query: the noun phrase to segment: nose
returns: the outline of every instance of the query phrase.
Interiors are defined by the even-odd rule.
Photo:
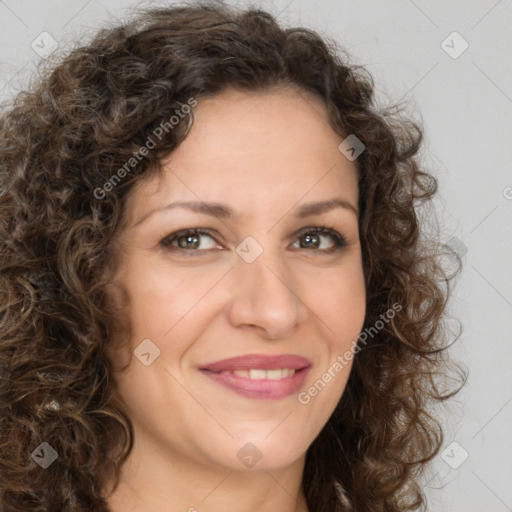
[[[270,339],[280,339],[289,337],[308,316],[308,309],[302,297],[300,288],[289,267],[284,261],[282,257],[266,248],[261,255],[252,263],[248,263],[241,258],[236,261],[234,269],[231,273],[231,284],[232,296],[228,314],[231,324],[239,328],[258,330],[263,337]]]

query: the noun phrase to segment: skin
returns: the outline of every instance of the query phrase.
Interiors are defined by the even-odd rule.
[[[308,390],[351,345],[362,329],[365,313],[365,289],[358,229],[358,191],[356,166],[337,149],[343,137],[334,132],[327,121],[326,107],[317,97],[287,87],[265,92],[250,93],[227,89],[214,97],[198,100],[193,128],[178,149],[165,161],[164,174],[139,183],[127,200],[127,226],[118,237],[121,258],[117,277],[132,299],[126,310],[133,330],[129,343],[131,354],[144,339],[150,339],[161,353],[148,367],[137,358],[123,359],[120,351],[114,358],[116,366],[131,361],[127,369],[116,375],[118,391],[135,429],[134,449],[122,468],[120,485],[107,499],[111,511],[191,511],[308,511],[301,485],[306,451],[328,420],[345,389],[351,366],[350,362],[306,405],[300,403],[296,394],[277,400],[245,398],[213,381],[198,370],[201,365],[242,354],[294,354],[308,358],[314,365],[300,391]],[[237,212],[231,220],[178,208],[159,211],[138,222],[151,211],[175,201],[214,201],[228,205]],[[160,241],[184,227],[212,229],[214,236],[200,235],[198,247],[194,238],[188,245],[197,250],[163,247]],[[330,254],[321,252],[335,244],[331,236],[321,234],[315,247],[307,246],[302,228],[326,225],[345,237],[347,246]],[[339,208],[303,219],[295,218],[294,211],[305,203],[341,198],[357,209]],[[254,262],[248,264],[235,250],[247,236],[252,236],[264,250]],[[246,467],[236,455],[250,441],[263,456],[253,467]]]

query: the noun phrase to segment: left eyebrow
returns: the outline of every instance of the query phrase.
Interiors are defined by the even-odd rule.
[[[204,214],[214,216],[220,218],[229,218],[234,217],[235,212],[232,208],[224,204],[212,202],[208,203],[204,202],[175,202],[160,208],[155,209],[147,213],[138,221],[134,225],[134,227],[140,224],[153,214],[158,212],[175,208],[184,208],[192,211],[196,213]],[[336,208],[343,208],[351,211],[358,215],[359,213],[357,207],[345,200],[340,198],[335,198],[324,201],[314,202],[305,204],[296,210],[295,215],[296,218],[304,218],[324,213]]]
[[[331,210],[338,207],[350,210],[354,212],[357,216],[359,212],[357,207],[351,203],[343,199],[337,198],[326,200],[326,201],[308,203],[300,207],[297,211],[295,215],[298,218],[303,218],[311,216],[320,214]]]

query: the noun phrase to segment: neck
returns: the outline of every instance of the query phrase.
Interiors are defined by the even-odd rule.
[[[252,512],[257,509],[267,512],[308,512],[305,498],[302,488],[302,477],[305,460],[305,455],[286,468],[255,471],[251,470],[242,471],[223,466],[207,465],[174,452],[172,454],[134,442],[133,449],[121,470],[119,484],[115,489],[107,486],[107,503],[111,512],[167,512],[173,510],[188,512],[222,512],[235,509],[239,512]]]

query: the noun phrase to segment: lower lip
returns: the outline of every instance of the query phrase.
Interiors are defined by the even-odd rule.
[[[232,374],[222,374],[207,370],[201,370],[201,372],[220,384],[245,397],[256,399],[271,400],[281,399],[297,393],[300,389],[310,368],[304,368],[295,372],[293,376],[278,380],[267,380],[269,379],[254,380]]]

